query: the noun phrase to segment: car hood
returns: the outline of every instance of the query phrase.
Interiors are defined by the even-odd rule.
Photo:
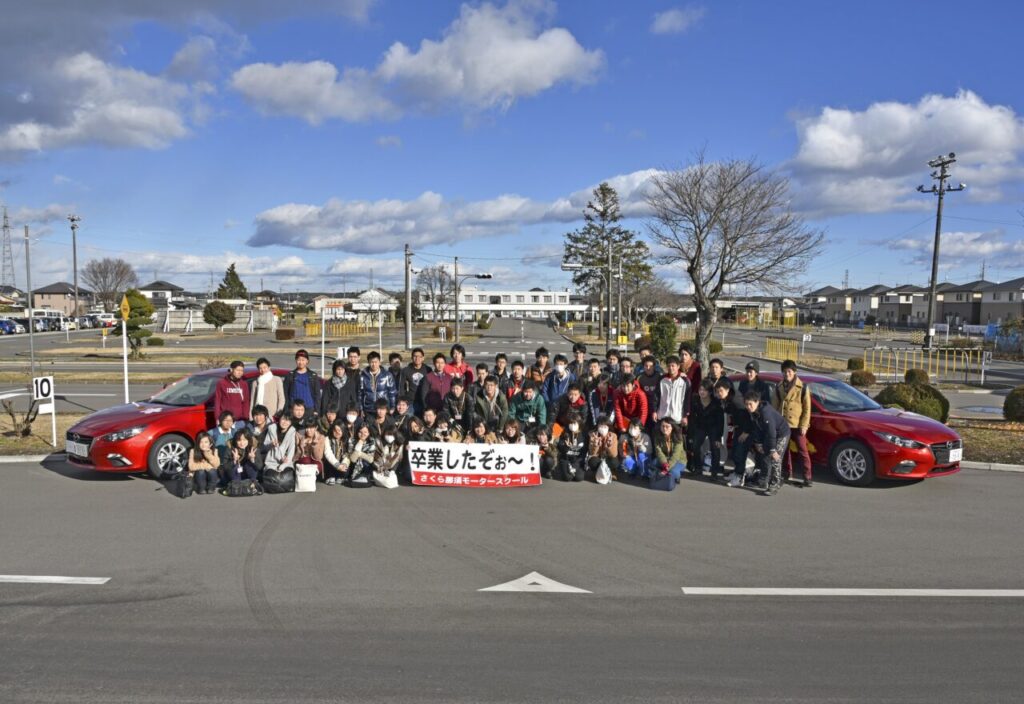
[[[954,431],[942,423],[926,416],[894,408],[884,408],[876,410],[856,412],[856,417],[871,427],[871,429],[886,432],[927,443],[932,443],[960,438]]]
[[[120,405],[101,410],[87,416],[74,425],[69,431],[92,437],[122,429],[142,425],[146,425],[171,416],[189,412],[193,410],[194,406],[180,407],[151,403],[143,401]]]

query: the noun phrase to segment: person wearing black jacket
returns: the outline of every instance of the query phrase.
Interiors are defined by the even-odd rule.
[[[747,392],[753,390],[760,393],[764,402],[770,403],[770,389],[769,384],[759,378],[759,364],[757,360],[752,360],[747,363],[745,368],[746,378],[739,381],[737,387],[740,404]]]
[[[471,427],[472,415],[472,405],[469,401],[468,396],[463,387],[464,381],[463,377],[455,377],[451,383],[451,389],[444,399],[443,406],[443,411],[447,416],[451,424],[459,428],[463,436],[467,435]]]
[[[689,470],[699,477],[703,475],[703,443],[707,441],[711,455],[711,477],[713,481],[723,473],[721,462],[721,450],[724,431],[724,412],[721,404],[712,396],[714,387],[710,380],[704,380],[698,390],[698,396],[692,407],[687,430],[690,441],[691,452],[689,460]]]
[[[424,353],[422,349],[417,347],[412,350],[411,361],[407,366],[402,369],[398,379],[399,385],[398,393],[400,397],[405,397],[412,400],[415,414],[420,415],[423,409],[419,404],[419,386],[429,369],[424,363]]]
[[[358,372],[354,375],[347,372],[345,361],[337,358],[332,365],[332,376],[325,381],[321,395],[319,407],[319,415],[324,418],[330,409],[339,417],[343,416],[349,405],[358,403],[358,398],[356,394],[358,387],[358,383],[352,384],[352,376],[358,377]]]
[[[307,409],[315,412],[319,407],[322,391],[322,385],[319,375],[313,370],[308,368],[309,358],[306,350],[300,349],[295,354],[295,361],[296,367],[285,376],[283,382],[285,395],[286,407],[290,407],[296,399],[300,399],[304,402]]]
[[[732,427],[731,445],[730,456],[734,465],[734,470],[729,479],[729,486],[734,487],[742,486],[746,471],[746,461],[753,442],[753,427],[751,419],[743,400],[743,396],[735,391],[731,383],[720,379],[714,386],[713,393],[716,400],[721,406],[728,422]]]
[[[759,487],[764,495],[771,496],[778,492],[782,485],[782,459],[790,440],[790,427],[786,419],[768,403],[764,403],[757,391],[751,391],[743,398],[754,428],[754,440],[753,447],[757,458],[758,466],[762,468],[764,477]]]

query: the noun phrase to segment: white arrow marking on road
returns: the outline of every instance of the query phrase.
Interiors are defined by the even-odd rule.
[[[558,582],[534,571],[521,578],[509,582],[478,590],[486,592],[536,592],[559,593],[593,593],[587,590]]]
[[[48,584],[68,584],[99,585],[106,584],[111,578],[85,577],[53,576],[25,575],[0,575],[0,583],[25,583]]]
[[[982,598],[993,597],[1024,598],[1024,589],[900,589],[878,588],[742,588],[704,587],[682,587],[683,594],[690,595],[746,596],[854,596],[885,597],[889,596],[902,597],[939,597],[956,598],[973,597]]]

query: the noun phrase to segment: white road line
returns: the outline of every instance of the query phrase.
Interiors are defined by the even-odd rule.
[[[86,577],[52,576],[30,575],[0,575],[0,583],[55,584],[103,585],[110,581],[111,578]]]
[[[919,589],[877,588],[775,588],[683,587],[682,592],[687,595],[744,596],[855,596],[878,597],[936,597],[959,598],[1024,598],[1024,589],[937,589],[933,588]]]

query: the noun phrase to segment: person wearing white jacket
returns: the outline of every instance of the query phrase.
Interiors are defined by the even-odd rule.
[[[264,463],[264,470],[279,470],[293,467],[296,444],[296,432],[291,414],[286,412],[281,417],[278,423],[268,432],[267,439],[270,444]]]
[[[668,418],[677,424],[685,427],[689,408],[689,383],[686,376],[682,372],[679,358],[673,355],[666,359],[668,372],[660,383],[660,403],[654,420],[659,421]]]

